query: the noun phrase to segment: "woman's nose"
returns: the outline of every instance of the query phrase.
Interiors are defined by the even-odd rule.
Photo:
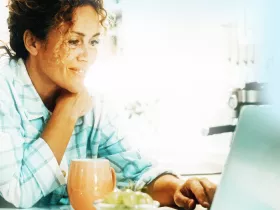
[[[78,59],[79,61],[83,61],[88,62],[88,50],[86,46],[85,46],[81,48],[79,54],[78,55]]]

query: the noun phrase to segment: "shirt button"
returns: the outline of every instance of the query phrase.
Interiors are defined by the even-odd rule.
[[[66,173],[63,169],[62,172],[62,173],[64,177],[66,177]]]

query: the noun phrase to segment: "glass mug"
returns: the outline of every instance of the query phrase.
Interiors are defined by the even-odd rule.
[[[113,191],[116,185],[116,175],[114,169],[110,165],[109,161],[106,159],[75,159],[71,161],[68,177],[67,188],[70,202],[72,206],[75,210],[94,210],[93,203],[95,200],[104,198],[107,194]]]

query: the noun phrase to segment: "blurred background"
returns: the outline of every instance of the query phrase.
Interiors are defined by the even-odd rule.
[[[202,129],[213,126],[234,124],[233,110],[229,105],[229,99],[233,90],[237,88],[244,88],[246,83],[254,82],[261,83],[267,83],[271,77],[272,70],[275,65],[277,52],[270,49],[278,43],[271,40],[271,35],[276,37],[275,25],[271,24],[275,17],[270,15],[277,14],[275,5],[272,1],[256,0],[208,0],[105,0],[105,6],[109,13],[110,27],[103,39],[97,61],[92,68],[93,70],[86,80],[88,86],[111,100],[115,107],[124,113],[125,119],[122,123],[126,127],[131,144],[140,149],[143,154],[152,158],[161,165],[167,166],[183,174],[197,174],[220,173],[230,148],[232,132],[208,136],[202,135]],[[7,14],[6,1],[1,0],[0,39],[8,42],[8,33],[6,25]]]

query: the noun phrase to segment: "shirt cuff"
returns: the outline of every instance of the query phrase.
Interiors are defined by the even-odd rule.
[[[68,169],[69,171],[68,162],[66,156],[64,155],[60,164],[60,169],[62,172],[65,179],[65,183],[67,183],[68,177]]]
[[[50,193],[62,185],[66,184],[66,180],[62,172],[52,151],[47,143],[41,138],[39,138],[26,150],[25,159],[25,163],[35,178],[44,196],[48,195]]]
[[[160,176],[170,174],[168,175],[173,175],[178,178],[179,178],[180,180],[181,176],[172,170],[164,169],[160,167],[151,167],[147,172],[143,173],[139,180],[135,183],[134,189],[135,191],[139,191],[143,189],[146,186],[156,179]]]

